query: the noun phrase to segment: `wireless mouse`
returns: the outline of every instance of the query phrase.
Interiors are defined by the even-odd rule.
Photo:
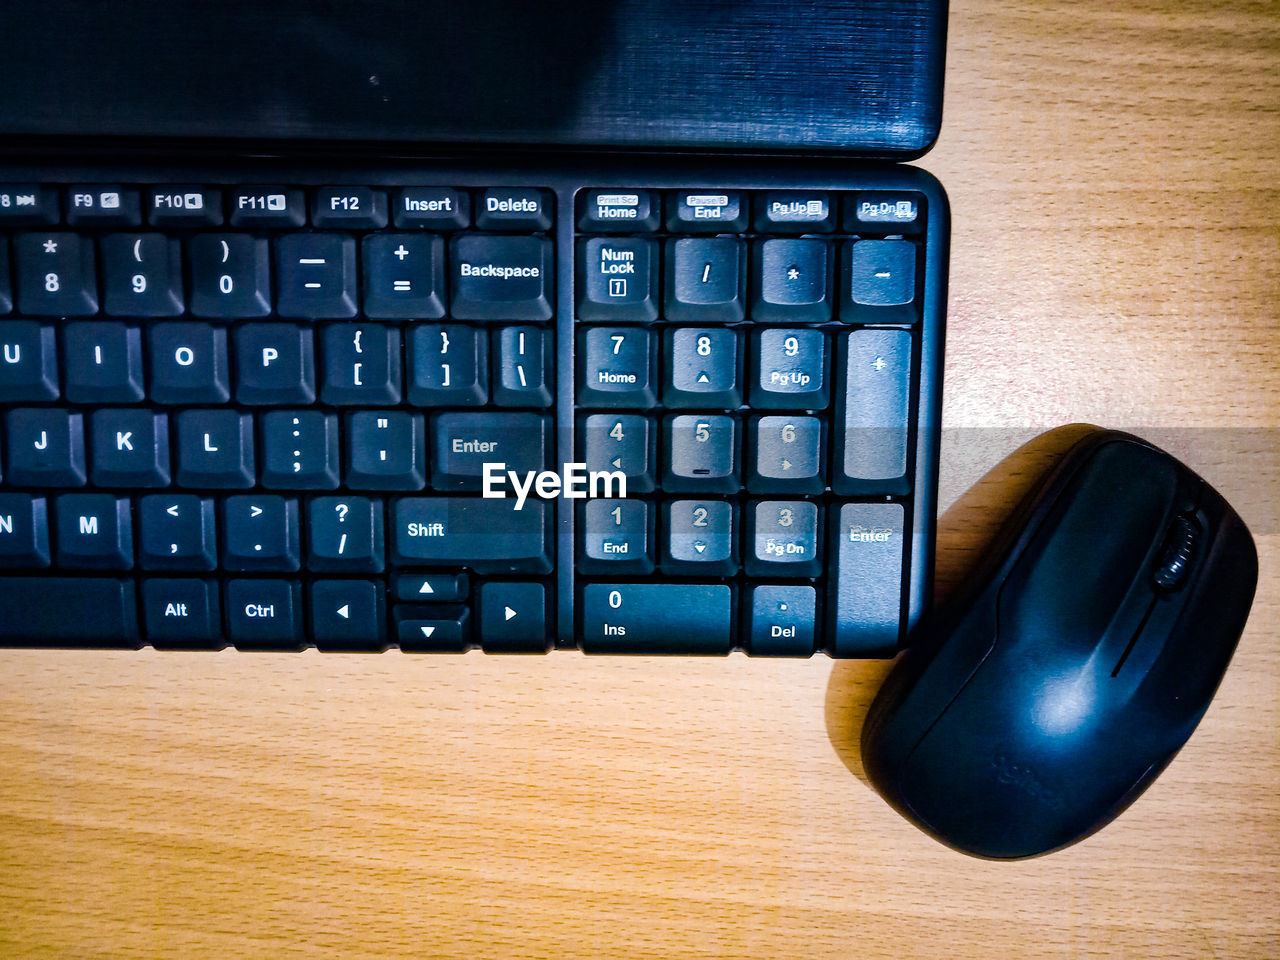
[[[1133,436],[1102,430],[1077,443],[1015,512],[984,569],[922,640],[902,655],[870,708],[862,733],[862,761],[873,785],[903,815],[937,839],[968,854],[995,859],[1027,858],[1073,844],[1110,822],[1146,789],[1193,732],[1221,681],[1247,619],[1257,580],[1257,555],[1251,536],[1240,518],[1216,491],[1172,456]]]

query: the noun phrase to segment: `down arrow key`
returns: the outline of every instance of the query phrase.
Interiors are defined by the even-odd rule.
[[[396,635],[401,649],[410,652],[441,651],[453,651],[458,652],[466,650],[471,640],[470,610],[462,604],[424,606],[397,606],[393,612],[393,618],[396,623]]]

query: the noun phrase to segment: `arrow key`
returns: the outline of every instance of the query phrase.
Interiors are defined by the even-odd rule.
[[[466,599],[469,592],[469,583],[466,575],[454,574],[418,574],[397,576],[394,583],[395,599],[417,603],[454,602]]]
[[[481,585],[479,593],[480,641],[485,652],[547,652],[552,639],[547,626],[545,586],[540,583],[507,583],[492,582]]]
[[[383,584],[364,581],[322,580],[311,583],[310,592],[310,619],[312,638],[321,651],[381,651],[386,645],[385,597]]]
[[[441,605],[432,607],[420,606],[399,606],[392,613],[396,624],[396,632],[401,650],[408,652],[430,652],[435,651],[464,652],[470,643],[470,611],[463,605]]]

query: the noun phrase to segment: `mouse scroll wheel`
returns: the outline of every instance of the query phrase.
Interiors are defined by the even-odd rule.
[[[1200,532],[1198,526],[1190,519],[1184,516],[1177,516],[1171,526],[1154,571],[1153,578],[1157,587],[1169,591],[1176,589],[1184,580],[1195,557]]]

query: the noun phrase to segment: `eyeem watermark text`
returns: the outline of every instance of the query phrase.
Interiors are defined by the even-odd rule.
[[[560,496],[571,499],[626,497],[626,474],[620,471],[588,471],[584,463],[565,463],[561,473],[550,471],[527,471],[522,475],[516,471],[506,469],[507,463],[484,462],[483,467],[482,497],[487,498],[505,498],[509,496],[508,483],[516,498],[515,510],[520,511],[531,492],[542,499],[554,499]]]

